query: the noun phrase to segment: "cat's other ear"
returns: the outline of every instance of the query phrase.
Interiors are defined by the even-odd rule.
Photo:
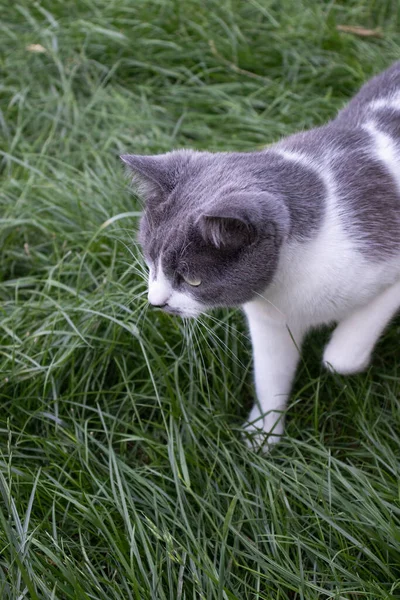
[[[220,201],[208,209],[198,220],[200,232],[204,240],[218,248],[234,251],[254,244],[261,235],[285,235],[289,226],[289,215],[286,207],[283,202],[276,199],[270,194],[262,192],[263,193],[244,193],[230,196]]]
[[[133,182],[138,185],[140,194],[146,198],[155,193],[162,193],[167,194],[171,192],[176,185],[178,168],[177,161],[177,157],[172,153],[157,155],[137,155],[125,154],[120,156],[121,161],[126,165],[133,176]]]

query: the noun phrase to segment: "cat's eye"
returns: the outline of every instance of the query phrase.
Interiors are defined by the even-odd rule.
[[[201,284],[201,279],[194,277],[183,276],[184,281],[191,286],[197,287],[198,286]]]

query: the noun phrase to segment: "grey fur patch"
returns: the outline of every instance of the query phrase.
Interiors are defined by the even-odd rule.
[[[340,157],[333,161],[335,176],[341,183],[341,204],[346,206],[346,213],[342,219],[348,234],[358,241],[361,249],[371,260],[378,261],[394,256],[400,252],[400,203],[399,192],[395,183],[382,162],[369,156],[365,156],[365,152],[352,153],[351,159],[344,161]]]
[[[368,81],[345,107],[341,110],[336,118],[332,123],[342,128],[354,129],[366,122],[371,116],[371,111],[369,104],[375,100],[387,98],[394,94],[396,91],[400,91],[400,60],[386,70]]]
[[[395,110],[391,108],[383,108],[374,110],[373,116],[373,120],[379,130],[395,139],[400,141],[400,105],[399,110]]]

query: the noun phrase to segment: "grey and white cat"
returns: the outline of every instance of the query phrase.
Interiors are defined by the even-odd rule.
[[[268,444],[278,441],[284,429],[283,414],[298,361],[303,338],[310,329],[325,324],[338,323],[323,354],[323,362],[330,369],[342,374],[356,373],[368,366],[375,343],[400,306],[400,65],[399,61],[382,74],[369,81],[346,107],[327,125],[293,135],[261,151],[246,153],[215,153],[180,150],[157,156],[124,155],[120,158],[130,167],[146,203],[140,229],[140,239],[149,269],[149,302],[172,314],[193,317],[214,307],[242,306],[247,316],[253,347],[257,401],[250,414],[247,428],[260,443],[269,433]]]

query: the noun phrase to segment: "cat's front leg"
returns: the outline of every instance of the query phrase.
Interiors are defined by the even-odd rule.
[[[290,327],[281,319],[275,320],[271,318],[270,311],[260,303],[249,303],[245,308],[252,340],[257,400],[249,416],[245,431],[251,434],[248,438],[251,445],[259,446],[266,442],[268,446],[278,441],[284,430],[284,416],[281,412],[285,409],[298,362],[300,346],[303,338],[303,334],[298,327]],[[269,434],[267,440],[265,434]]]

